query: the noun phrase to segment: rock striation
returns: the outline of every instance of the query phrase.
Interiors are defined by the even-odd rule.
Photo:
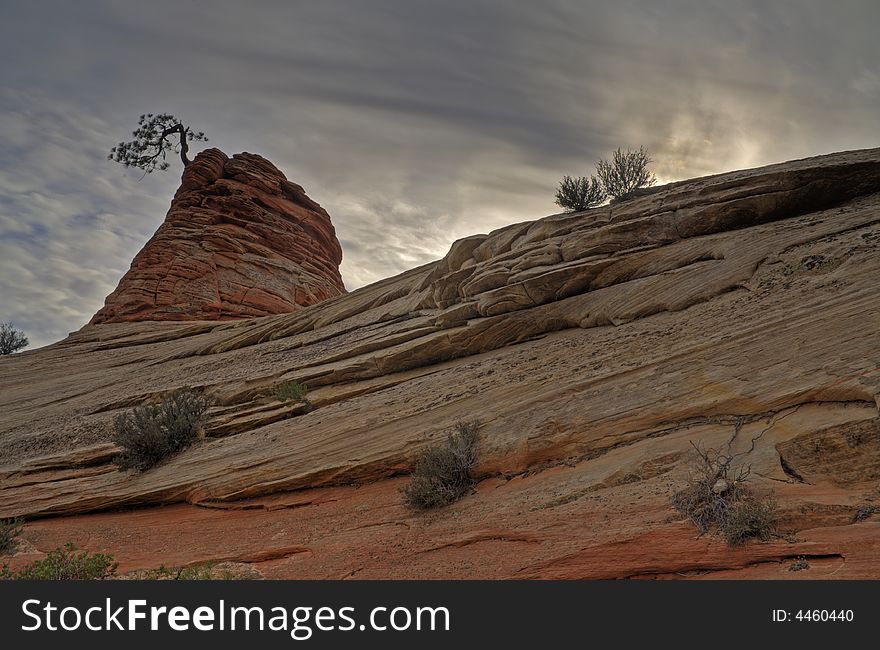
[[[297,312],[223,323],[137,322],[86,326],[60,343],[0,360],[0,517],[27,516],[23,562],[67,541],[116,555],[123,571],[209,561],[243,563],[267,577],[328,578],[535,578],[880,578],[880,414],[880,148],[829,155],[666,185],[630,200],[580,213],[555,215],[459,240],[443,259]],[[693,443],[730,452],[750,467],[753,489],[775,494],[783,538],[729,548],[715,536],[702,536],[671,507],[671,495],[687,481]],[[186,384],[204,390],[214,401],[204,441],[143,474],[122,473],[112,463],[111,425],[114,415]],[[477,490],[452,506],[425,515],[405,511],[398,492],[419,450],[444,436],[457,420],[480,420]],[[278,402],[272,388],[286,379],[308,383],[310,405]]]
[[[186,320],[228,320],[292,312],[346,292],[338,269],[343,255],[328,213],[271,163],[257,154],[242,153],[229,157],[217,148],[201,151],[185,170],[165,221],[133,261],[131,267],[90,322],[96,324],[119,322]]]

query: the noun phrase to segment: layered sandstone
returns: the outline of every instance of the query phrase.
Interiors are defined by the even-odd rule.
[[[292,312],[346,292],[338,269],[343,255],[328,213],[267,160],[255,154],[241,153],[229,158],[217,148],[203,151],[187,166],[164,223],[132,262],[132,266],[90,322],[94,324],[154,320],[226,320]]]
[[[0,517],[28,516],[21,563],[66,541],[115,554],[123,570],[215,560],[246,563],[267,577],[664,577],[880,578],[880,491],[880,355],[880,149],[842,153],[671,184],[634,199],[581,213],[557,215],[457,241],[444,259],[295,313],[224,323],[119,323],[86,327],[56,345],[0,360]],[[686,482],[692,442],[729,451],[750,466],[754,490],[774,492],[785,537],[730,549],[714,536],[701,536],[671,507],[670,496]],[[183,385],[200,387],[215,399],[205,441],[141,475],[119,471],[111,462],[110,424],[115,414]],[[425,515],[406,511],[398,492],[418,450],[442,437],[457,420],[479,418],[479,483],[474,493],[451,506]],[[288,378],[309,384],[312,407],[275,401],[271,387]],[[796,558],[805,558],[810,570],[789,571]]]

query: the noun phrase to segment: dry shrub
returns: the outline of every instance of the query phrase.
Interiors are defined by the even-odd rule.
[[[701,534],[719,530],[730,545],[740,544],[748,539],[769,540],[775,531],[776,507],[771,498],[758,498],[746,484],[751,470],[746,466],[733,467],[734,456],[711,449],[705,450],[691,443],[697,453],[686,487],[673,495],[672,500],[674,507],[697,527]]]
[[[456,423],[455,431],[449,434],[445,443],[424,450],[417,460],[409,484],[402,489],[404,505],[419,510],[445,506],[459,499],[472,489],[475,481],[471,471],[477,460],[477,437],[478,421]]]
[[[761,499],[749,494],[729,508],[721,530],[729,546],[739,545],[750,539],[757,539],[763,541],[770,541],[775,531],[775,524],[777,517],[775,504],[771,497]]]

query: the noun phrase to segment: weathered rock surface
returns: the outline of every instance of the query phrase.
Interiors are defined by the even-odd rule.
[[[228,320],[292,312],[346,292],[338,268],[343,255],[328,214],[272,164],[256,154],[242,153],[229,158],[217,148],[199,153],[185,171],[164,223],[132,262],[132,266],[92,319],[93,324],[117,322],[184,320]]]
[[[223,323],[121,323],[87,326],[60,343],[0,360],[0,517],[27,515],[25,561],[66,541],[115,554],[124,571],[213,560],[250,564],[266,577],[715,577],[880,578],[880,474],[880,286],[880,148],[820,157],[677,183],[611,206],[519,224],[456,242],[444,259],[292,314]],[[730,549],[714,536],[700,536],[671,506],[670,497],[686,480],[692,442],[732,452],[750,467],[754,490],[775,492],[785,538]],[[110,424],[115,413],[184,385],[200,387],[214,398],[207,440],[145,473],[131,475],[111,465]],[[480,481],[473,495],[428,515],[410,513],[401,506],[398,490],[419,449],[444,435],[457,419],[480,419]],[[308,383],[313,408],[276,402],[271,387],[288,378]],[[789,571],[797,558],[805,558],[810,570]]]

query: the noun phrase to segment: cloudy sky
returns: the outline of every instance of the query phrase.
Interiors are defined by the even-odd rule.
[[[145,178],[105,159],[110,146],[129,135],[142,112],[173,112],[229,154],[248,150],[268,157],[330,212],[344,250],[343,277],[350,290],[444,255],[453,239],[555,212],[553,192],[561,175],[589,173],[595,160],[619,146],[648,146],[660,180],[672,180],[840,150],[880,146],[880,4],[874,0],[641,2],[570,0],[536,2],[381,0],[260,1],[154,0],[147,2],[3,0],[0,28],[0,321],[11,320],[29,334],[33,346],[47,344],[82,326],[103,302],[162,219],[179,180],[180,166]]]

